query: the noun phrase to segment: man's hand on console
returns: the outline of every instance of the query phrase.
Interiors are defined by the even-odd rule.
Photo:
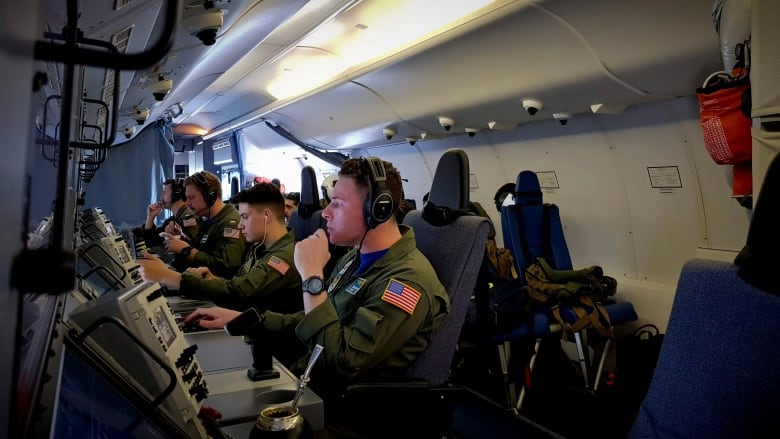
[[[178,290],[180,286],[181,278],[181,274],[171,269],[157,256],[145,250],[141,259],[135,259],[140,266],[139,273],[145,282],[157,282],[171,289]]]
[[[198,308],[191,313],[184,319],[183,323],[187,324],[196,322],[201,326],[208,329],[217,329],[222,328],[228,323],[241,314],[241,312],[219,307],[207,307],[205,308]]]

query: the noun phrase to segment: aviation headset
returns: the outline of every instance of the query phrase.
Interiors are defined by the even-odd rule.
[[[183,178],[177,178],[172,183],[172,197],[174,201],[177,200],[186,201],[185,187]]]
[[[392,195],[386,184],[386,174],[383,162],[377,157],[368,157],[364,159],[369,169],[368,179],[369,187],[369,192],[364,204],[364,214],[368,228],[372,229],[385,222],[393,215],[395,208]]]
[[[217,190],[210,185],[203,172],[202,171],[193,175],[194,179],[200,187],[202,192],[203,199],[207,206],[207,207],[211,207],[216,201],[218,197]]]

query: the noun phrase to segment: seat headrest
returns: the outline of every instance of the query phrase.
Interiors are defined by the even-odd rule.
[[[744,281],[771,294],[780,295],[780,288],[774,275],[774,271],[777,267],[777,250],[780,246],[780,231],[777,226],[780,222],[780,153],[772,161],[767,169],[752,215],[745,246],[736,257],[734,263],[739,267],[738,274]]]
[[[514,193],[515,189],[515,183],[510,182],[503,185],[498,189],[494,195],[494,203],[496,207],[497,211],[501,212],[501,207],[502,207],[507,196]]]
[[[299,216],[306,219],[310,217],[313,212],[321,209],[319,194],[319,189],[317,185],[316,173],[314,169],[311,165],[305,165],[301,171],[301,183],[300,202],[298,208]]]
[[[519,173],[516,180],[515,189],[515,205],[539,205],[543,204],[543,198],[537,174],[535,172],[528,170],[524,170]]]
[[[469,207],[469,160],[464,150],[452,148],[444,152],[438,162],[432,183],[428,201],[441,208],[443,207],[455,210],[467,210]]]

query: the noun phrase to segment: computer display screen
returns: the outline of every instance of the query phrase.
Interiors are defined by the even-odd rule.
[[[128,401],[86,363],[65,347],[58,390],[56,400],[56,410],[51,438],[78,438],[82,439],[125,438],[166,438],[167,436]]]

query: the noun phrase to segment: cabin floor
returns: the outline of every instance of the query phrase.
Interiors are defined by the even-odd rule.
[[[552,335],[543,341],[533,369],[531,387],[527,392],[519,414],[514,414],[506,396],[506,385],[500,371],[496,346],[469,342],[462,338],[455,364],[452,382],[467,389],[476,397],[457,409],[453,418],[454,438],[460,439],[486,437],[486,431],[493,438],[562,438],[571,439],[596,437],[606,439],[627,437],[642,397],[628,394],[602,381],[597,392],[585,391],[578,364],[570,359],[561,347],[560,335]],[[518,362],[509,366],[512,372],[509,380],[520,381],[516,375],[523,375],[532,347],[530,339],[526,346],[518,342],[514,347],[513,358]]]

